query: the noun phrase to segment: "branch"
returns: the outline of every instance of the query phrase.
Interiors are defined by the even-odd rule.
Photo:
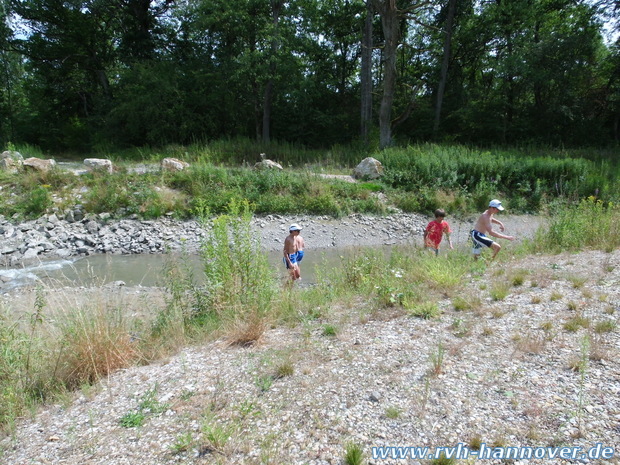
[[[416,11],[428,6],[432,6],[432,2],[430,1],[424,1],[419,3],[418,3],[407,8],[405,8],[401,10],[399,10],[399,13],[403,15],[407,15],[416,12]]]
[[[415,107],[417,102],[417,94],[422,84],[418,84],[413,91],[413,96],[407,106],[402,113],[391,122],[391,126],[393,130],[395,129],[405,121],[406,121]]]

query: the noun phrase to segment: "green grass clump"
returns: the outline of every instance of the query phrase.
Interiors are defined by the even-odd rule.
[[[441,453],[439,458],[434,458],[436,459],[431,460],[430,464],[433,465],[453,465],[457,463],[456,459],[453,457],[449,458],[448,459],[444,453]]]
[[[594,331],[599,334],[615,331],[617,327],[617,323],[615,321],[609,320],[602,320],[604,321],[600,321],[595,324]]]
[[[549,228],[541,228],[537,233],[536,239],[532,243],[533,251],[542,252],[554,251],[558,252],[567,250],[574,251],[590,248],[608,251],[620,247],[620,206],[611,202],[605,202],[590,195],[576,204],[562,205],[556,209],[550,219]],[[572,280],[575,287],[580,287],[585,282],[585,278],[576,278]]]
[[[441,314],[441,310],[436,302],[422,302],[422,303],[415,305],[408,309],[408,313],[412,316],[424,319],[430,319],[437,318]]]
[[[590,325],[590,320],[582,315],[577,315],[564,323],[563,328],[567,331],[571,332],[575,332],[582,328],[588,328]]]
[[[496,282],[492,284],[491,288],[489,291],[491,298],[495,301],[500,301],[505,299],[509,295],[510,291],[510,287],[507,283],[499,281],[501,282]]]
[[[363,448],[359,444],[351,442],[347,444],[345,448],[345,452],[344,461],[345,465],[362,465],[364,462],[364,457]]]
[[[327,325],[324,325],[322,331],[322,335],[325,336],[332,337],[337,335],[337,328],[333,325],[329,324],[325,324]]]
[[[130,412],[126,414],[121,418],[119,422],[122,427],[127,428],[134,428],[139,427],[143,425],[146,418],[146,416],[143,412],[137,411],[135,412]]]
[[[390,419],[396,419],[400,417],[401,413],[401,409],[397,407],[391,406],[390,406],[386,408],[385,412],[385,416]]]

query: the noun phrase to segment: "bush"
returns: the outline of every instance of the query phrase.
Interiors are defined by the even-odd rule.
[[[560,205],[551,216],[549,227],[538,231],[533,246],[537,251],[545,251],[578,250],[588,247],[603,250],[612,250],[620,246],[620,209],[616,204],[604,202],[591,196],[574,205]]]
[[[208,221],[206,211],[201,212],[203,221],[210,223],[210,233],[202,243],[201,252],[205,276],[206,306],[198,311],[213,313],[226,324],[233,328],[232,342],[245,344],[253,342],[259,338],[266,327],[265,322],[269,315],[276,295],[277,281],[258,240],[251,227],[251,213],[248,201],[237,202],[233,201],[229,206],[229,213]]]

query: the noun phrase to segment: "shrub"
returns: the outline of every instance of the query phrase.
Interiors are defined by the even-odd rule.
[[[220,320],[234,329],[231,342],[244,344],[253,342],[259,338],[266,327],[265,323],[274,302],[277,286],[277,279],[251,227],[251,216],[250,206],[247,200],[239,203],[233,201],[229,206],[229,213],[209,221],[207,211],[200,212],[205,223],[210,223],[208,237],[203,241],[200,252],[205,276],[205,295],[204,307],[200,308],[197,313],[214,313]]]
[[[548,229],[540,229],[533,244],[536,251],[544,251],[579,250],[585,247],[590,247],[602,250],[612,250],[620,245],[620,211],[618,206],[610,202],[606,203],[591,196],[574,205],[565,205],[558,207],[551,219]]]

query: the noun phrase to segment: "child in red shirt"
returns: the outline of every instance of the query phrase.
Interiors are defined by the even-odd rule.
[[[435,212],[435,219],[428,224],[424,233],[424,245],[434,251],[436,255],[438,255],[441,241],[442,241],[443,235],[445,233],[449,243],[450,249],[453,249],[453,245],[451,241],[450,234],[452,232],[449,225],[445,220],[446,212],[442,209],[437,209]]]

